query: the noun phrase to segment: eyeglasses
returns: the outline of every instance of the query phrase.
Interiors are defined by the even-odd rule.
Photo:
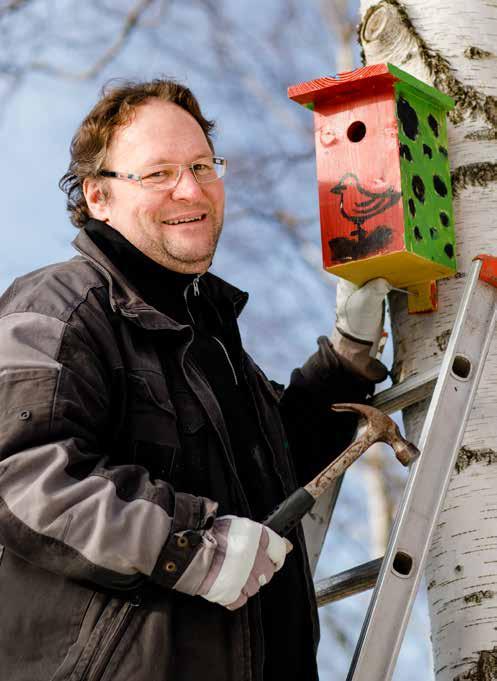
[[[161,191],[174,189],[178,184],[184,170],[189,169],[192,173],[197,183],[201,184],[215,181],[222,178],[225,174],[227,165],[227,159],[220,157],[206,157],[198,160],[190,164],[180,164],[176,163],[155,165],[144,169],[143,174],[139,175],[135,174],[115,171],[101,170],[99,175],[106,177],[138,182],[143,188]]]

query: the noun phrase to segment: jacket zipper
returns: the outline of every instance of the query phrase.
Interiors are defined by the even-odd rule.
[[[206,408],[207,416],[211,423],[224,451],[226,459],[233,475],[233,477],[237,485],[241,500],[246,509],[246,513],[250,511],[250,507],[233,462],[233,457],[230,446],[225,440],[220,430]],[[188,345],[179,359],[187,383],[192,391],[197,397],[205,409],[204,401],[200,397],[185,370],[185,356]],[[205,382],[201,373],[191,360],[187,360],[187,364],[201,382]],[[207,385],[209,391],[211,387]]]
[[[233,374],[235,383],[238,387],[238,381],[235,369],[227,350],[225,346],[219,338],[215,336],[212,336],[213,339],[217,341],[223,350]]]
[[[91,657],[81,678],[81,681],[100,681],[104,672],[135,610],[141,603],[138,597],[132,601],[128,601],[124,603],[115,621],[112,626],[111,631],[107,634],[101,647],[97,648]]]
[[[225,355],[229,365],[233,374],[235,385],[238,386],[238,380],[235,369],[228,352],[225,346],[219,338],[215,336],[211,336],[221,347]],[[184,296],[187,310],[188,314],[191,319],[193,324],[195,325],[195,321],[190,311],[188,304],[188,291],[190,284],[184,289]],[[200,295],[199,288],[199,283],[200,275],[196,275],[192,282],[194,294],[196,296]]]
[[[193,325],[195,325],[195,321],[189,307],[188,302],[188,290],[192,284],[195,297],[200,295],[199,286],[199,281],[201,275],[197,274],[191,283],[186,286],[184,290],[183,294],[185,301],[187,311],[189,316],[192,321]]]

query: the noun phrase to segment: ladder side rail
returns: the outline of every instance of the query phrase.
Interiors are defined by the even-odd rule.
[[[430,541],[453,469],[491,340],[496,321],[495,290],[478,280],[482,262],[474,261],[427,415],[420,440],[421,457],[413,464],[387,550],[353,659],[347,681],[387,681],[391,678],[412,605],[423,570]],[[468,376],[463,376],[468,362],[471,370]],[[442,462],[439,452],[448,452]],[[452,422],[455,428],[446,432]]]

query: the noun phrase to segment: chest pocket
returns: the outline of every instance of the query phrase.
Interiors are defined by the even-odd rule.
[[[210,479],[209,462],[210,458],[207,419],[203,409],[196,399],[189,391],[179,389],[174,392],[172,396],[177,414],[178,429],[182,453],[174,467],[178,489],[197,495],[207,495],[210,490]]]
[[[176,412],[169,396],[165,380],[162,375],[152,372],[134,372],[127,375],[128,397],[125,429],[130,450],[129,457],[132,463],[145,467],[149,472],[152,479],[159,478],[174,483],[174,477],[175,467],[179,458],[180,442],[177,425],[177,419]]]

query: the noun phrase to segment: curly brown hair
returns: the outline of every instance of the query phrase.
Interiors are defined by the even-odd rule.
[[[71,159],[68,169],[59,182],[59,187],[67,196],[67,207],[71,221],[75,227],[80,228],[91,218],[83,190],[83,182],[87,177],[96,178],[104,165],[108,149],[114,134],[118,128],[130,122],[136,109],[151,98],[156,98],[179,105],[193,116],[202,128],[210,147],[214,151],[212,136],[215,125],[214,121],[207,120],[202,114],[197,100],[189,88],[172,79],[156,79],[144,82],[121,81],[116,85],[115,80],[103,87],[100,99],[79,126],[72,140],[70,148]]]

